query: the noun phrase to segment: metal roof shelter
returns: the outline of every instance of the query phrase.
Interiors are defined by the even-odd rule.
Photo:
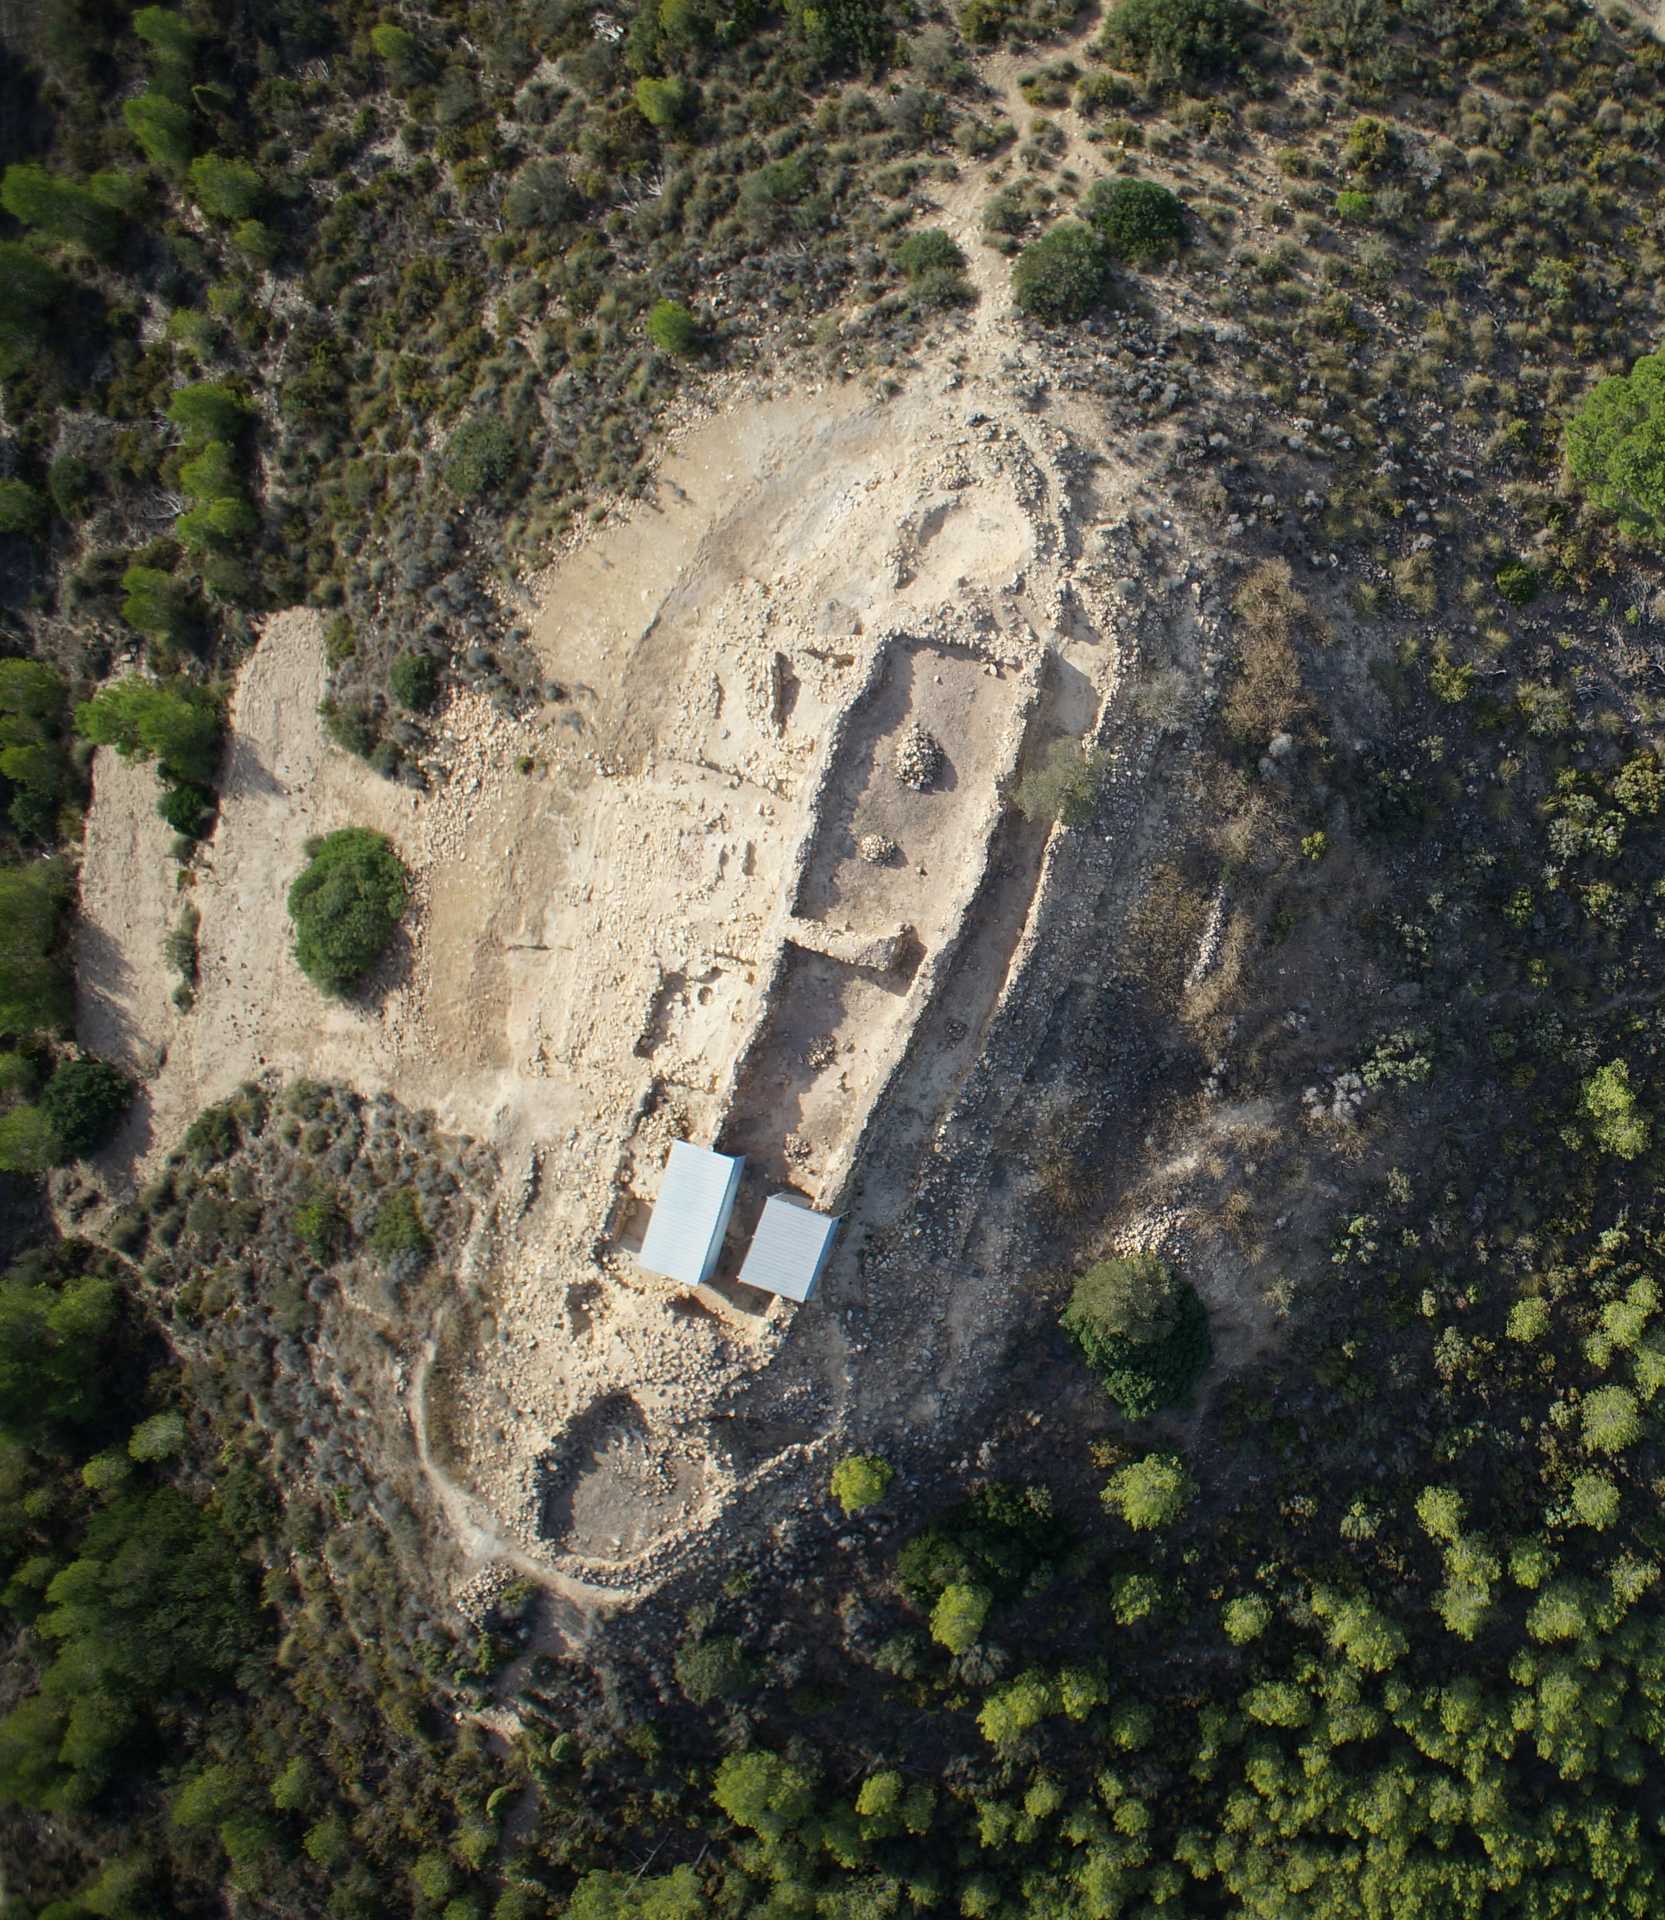
[[[769,1197],[738,1277],[746,1284],[802,1302],[811,1297],[829,1258],[841,1216],[826,1216],[801,1205],[789,1195],[779,1194]]]
[[[703,1283],[717,1264],[745,1161],[681,1141],[673,1141],[661,1187],[638,1258],[641,1267],[691,1286]]]

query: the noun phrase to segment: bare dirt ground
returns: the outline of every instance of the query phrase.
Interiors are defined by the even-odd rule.
[[[965,245],[982,299],[893,397],[845,384],[754,393],[690,427],[665,456],[657,501],[604,524],[539,580],[534,642],[557,698],[515,719],[462,694],[436,719],[429,793],[384,783],[326,742],[316,711],[325,673],[317,618],[301,611],[269,620],[234,693],[222,816],[190,890],[202,916],[200,997],[177,1014],[160,949],[177,907],[152,775],[99,755],[84,867],[81,1038],[143,1078],[147,1098],[103,1169],[116,1190],[137,1179],[201,1106],[257,1075],[326,1075],[394,1095],[495,1146],[506,1176],[429,1364],[415,1442],[468,1562],[540,1571],[565,1600],[643,1594],[744,1512],[775,1521],[805,1502],[804,1469],[849,1444],[887,1446],[980,1404],[1014,1312],[1010,1260],[1035,1185],[1026,1160],[1037,1063],[1059,1001],[1118,947],[1171,803],[1173,714],[1153,719],[1134,697],[1155,676],[1181,712],[1209,697],[1219,619],[1200,580],[1172,564],[1140,466],[1085,399],[1045,392],[1047,368],[1009,314],[1005,262],[979,242],[987,170],[969,166],[937,216]],[[406,943],[359,1002],[327,1002],[298,972],[283,901],[308,836],[350,823],[391,835],[417,883]],[[715,1284],[683,1298],[633,1262],[669,1140],[680,1135],[749,1154],[754,1170]],[[785,1184],[847,1219],[819,1299],[801,1310],[738,1286],[735,1254],[766,1193]],[[1084,836],[1023,819],[1005,803],[1014,776],[1057,740],[1111,744],[1114,832]],[[942,743],[943,769],[921,792],[896,779],[896,746],[918,724]],[[1228,1324],[1259,1337],[1237,1276],[1220,1273]],[[1068,114],[1069,166],[1104,171]],[[989,66],[1020,123],[1013,61]],[[867,833],[897,843],[879,864],[857,853]],[[890,962],[860,950],[895,937]]]

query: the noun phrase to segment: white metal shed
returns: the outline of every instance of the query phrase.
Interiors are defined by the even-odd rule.
[[[739,1275],[742,1283],[802,1302],[810,1299],[828,1261],[841,1216],[828,1216],[815,1212],[785,1193],[769,1197]]]
[[[732,1157],[682,1141],[674,1141],[638,1260],[645,1269],[691,1286],[703,1284],[716,1265],[731,1216],[744,1164],[744,1157]]]

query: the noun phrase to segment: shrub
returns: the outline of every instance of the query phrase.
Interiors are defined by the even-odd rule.
[[[1628,374],[1600,380],[1566,428],[1564,443],[1569,470],[1586,494],[1631,533],[1655,540],[1665,534],[1665,351],[1639,357]]]
[[[881,1501],[895,1477],[895,1469],[880,1456],[855,1454],[846,1457],[833,1468],[829,1491],[848,1516]]]
[[[499,487],[513,469],[515,458],[514,442],[505,422],[489,415],[477,415],[459,426],[449,438],[443,459],[443,478],[452,491],[466,499],[475,499]]]
[[[295,1209],[291,1223],[297,1237],[310,1254],[321,1264],[328,1265],[341,1255],[349,1239],[348,1224],[337,1194],[333,1189],[323,1188],[316,1190]]]
[[[1120,1514],[1125,1523],[1136,1530],[1151,1530],[1170,1525],[1196,1494],[1196,1486],[1178,1456],[1170,1453],[1151,1453],[1121,1469],[1112,1477],[1103,1494],[1104,1503]]]
[[[679,303],[661,298],[649,311],[646,322],[646,332],[651,343],[660,350],[674,357],[688,358],[698,351],[699,330],[693,314]]]
[[[1175,252],[1184,238],[1184,209],[1176,194],[1156,182],[1126,177],[1096,182],[1085,203],[1086,217],[1108,242],[1117,260],[1139,265]]]
[[[1096,228],[1079,221],[1064,220],[1024,248],[1013,267],[1012,290],[1015,305],[1023,312],[1050,324],[1078,319],[1108,298],[1112,283],[1112,252],[1109,244]]]
[[[217,803],[212,791],[191,783],[182,782],[165,788],[157,804],[157,813],[176,833],[190,839],[201,839],[208,833],[214,821]]]
[[[112,1136],[132,1099],[135,1089],[127,1077],[111,1064],[91,1057],[63,1061],[55,1070],[42,1092],[40,1104],[67,1157],[81,1157],[96,1151]]]
[[[48,469],[47,489],[56,512],[67,522],[75,522],[84,517],[96,494],[97,482],[93,469],[84,460],[72,455],[62,455],[53,461]],[[0,274],[5,270],[0,263]]]
[[[1093,750],[1084,755],[1077,742],[1063,738],[1052,743],[1040,763],[1026,771],[1013,789],[1012,804],[1026,819],[1036,823],[1058,821],[1070,827],[1081,827],[1091,818],[1102,787],[1107,763],[1104,755]]]
[[[431,1253],[432,1245],[415,1196],[409,1188],[401,1187],[388,1192],[378,1207],[367,1242],[369,1251],[380,1264],[399,1275],[407,1275],[420,1269]]]
[[[1236,0],[1118,0],[1107,15],[1100,42],[1103,51],[1124,70],[1143,72],[1155,85],[1194,87],[1202,81],[1231,76],[1248,60],[1252,14]]]
[[[786,0],[786,11],[817,59],[830,64],[880,67],[889,56],[895,41],[886,0],[819,0],[812,6],[808,0]]]
[[[369,37],[373,51],[386,67],[391,81],[397,87],[411,87],[419,84],[425,78],[429,68],[428,57],[420,42],[408,31],[392,23],[381,23],[371,29]]]
[[[1206,1312],[1194,1289],[1153,1255],[1141,1254],[1099,1262],[1078,1279],[1060,1322],[1127,1417],[1139,1420],[1184,1397],[1208,1362],[1210,1351]]]
[[[512,228],[525,229],[557,226],[573,218],[582,201],[560,162],[550,159],[530,161],[514,178],[504,196],[503,209],[505,220]]]
[[[46,527],[49,515],[47,500],[36,488],[21,480],[7,479],[0,482],[0,534],[31,536],[38,534]]]
[[[1337,219],[1346,224],[1359,224],[1369,220],[1373,205],[1372,195],[1362,190],[1349,188],[1337,192],[1334,202],[1334,211]]]
[[[1517,559],[1504,563],[1495,573],[1494,582],[1503,598],[1516,607],[1527,605],[1538,595],[1540,584],[1536,569],[1524,561]]]
[[[909,234],[898,245],[895,255],[896,264],[908,278],[915,281],[928,274],[940,271],[962,272],[967,263],[964,252],[946,231],[936,228],[928,228]]]
[[[689,106],[689,92],[685,82],[678,77],[662,78],[642,76],[635,82],[634,97],[638,111],[656,130],[669,130],[680,123]]]
[[[389,685],[396,700],[406,708],[415,711],[426,711],[432,707],[439,691],[440,679],[439,664],[432,655],[404,652],[396,657],[390,670]]]
[[[290,888],[287,907],[296,929],[296,957],[307,976],[329,993],[345,993],[363,977],[386,950],[408,902],[408,875],[388,839],[368,829],[345,828],[309,845],[309,863]]]

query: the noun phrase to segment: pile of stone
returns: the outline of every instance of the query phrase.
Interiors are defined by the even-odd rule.
[[[865,833],[857,839],[857,853],[864,862],[876,865],[889,865],[899,857],[900,850],[897,842],[885,835],[877,833]]]
[[[924,791],[939,776],[945,761],[944,751],[935,737],[915,721],[909,727],[898,745],[893,765],[895,776],[904,785],[918,791]]]

